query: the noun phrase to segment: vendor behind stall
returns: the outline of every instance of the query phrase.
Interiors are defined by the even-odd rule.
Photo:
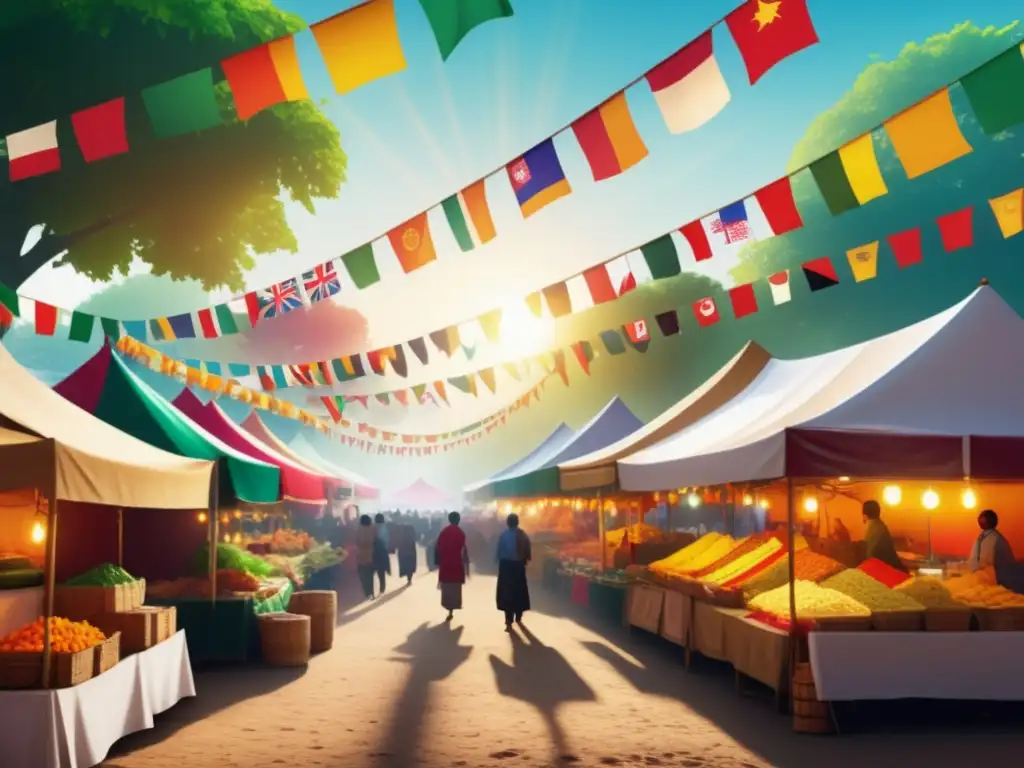
[[[1012,550],[1006,538],[997,530],[998,516],[994,510],[986,509],[979,514],[978,521],[981,532],[972,549],[968,564],[971,572],[993,567],[996,573],[997,580],[1001,585],[1016,588],[1018,579],[1017,568]]]
[[[906,571],[898,555],[889,529],[881,519],[881,509],[879,503],[873,499],[863,502],[862,509],[863,517],[866,524],[865,534],[866,554],[866,559],[876,559],[902,571]]]

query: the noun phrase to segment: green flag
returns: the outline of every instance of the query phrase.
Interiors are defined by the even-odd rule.
[[[156,136],[161,139],[198,132],[220,125],[221,118],[215,95],[212,68],[206,68],[142,90],[142,99]]]
[[[472,30],[484,23],[492,20],[511,17],[514,12],[509,0],[419,0],[435,37],[443,60],[447,60],[458,45]]]
[[[647,264],[653,279],[658,280],[675,276],[681,274],[681,268],[676,248],[670,235],[665,235],[648,243],[641,247],[641,252]]]
[[[363,289],[379,281],[380,275],[375,260],[371,244],[368,243],[343,255],[341,259],[354,283],[358,289]]]
[[[217,304],[214,309],[214,313],[216,317],[221,336],[239,333],[238,327],[233,314],[227,304]]]
[[[20,304],[18,296],[15,290],[11,289],[0,282],[0,304],[7,308],[13,317],[20,317]]]
[[[606,349],[610,355],[616,355],[624,353],[626,349],[625,343],[621,334],[616,330],[604,330],[599,335]]]
[[[120,339],[121,333],[119,320],[103,317],[101,320],[101,325],[105,336],[116,342]]]
[[[986,134],[991,135],[999,133],[1024,121],[1024,57],[1019,46],[1015,46],[961,79],[961,83],[979,123]]]
[[[85,342],[89,342],[91,338],[92,334],[95,317],[89,314],[75,310],[72,314],[69,336],[70,341]]]

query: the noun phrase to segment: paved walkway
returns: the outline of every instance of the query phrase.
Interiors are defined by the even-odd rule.
[[[810,768],[893,768],[1017,764],[1024,753],[1024,729],[1001,728],[943,729],[909,734],[885,732],[839,738],[796,736],[765,697],[739,696],[729,675],[707,663],[687,675],[671,650],[602,626],[591,629],[563,615],[568,607],[534,587],[535,610],[526,616],[527,631],[508,636],[493,605],[494,578],[477,576],[466,586],[465,608],[450,626],[444,624],[434,575],[422,573],[413,585],[343,613],[334,649],[314,659],[305,671],[245,667],[197,673],[198,695],[157,718],[157,728],[121,741],[104,765],[113,768],[255,768],[322,766],[333,768],[467,768],[503,766],[686,766],[690,768]]]

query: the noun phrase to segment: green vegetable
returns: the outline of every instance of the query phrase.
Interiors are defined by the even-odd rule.
[[[217,547],[217,568],[243,571],[258,577],[264,578],[274,574],[276,568],[257,556],[236,546],[221,542]],[[204,544],[197,550],[193,563],[194,572],[198,575],[207,575],[209,568],[209,544]]]
[[[91,569],[84,573],[67,580],[66,585],[82,587],[90,586],[95,587],[107,587],[136,582],[135,578],[119,566],[107,563]]]
[[[308,580],[312,574],[339,564],[344,560],[328,543],[316,547],[309,551],[301,560],[298,567],[303,580]]]

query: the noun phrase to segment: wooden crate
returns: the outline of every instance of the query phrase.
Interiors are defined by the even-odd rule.
[[[120,661],[121,655],[121,651],[120,640],[121,636],[119,632],[115,632],[110,636],[101,644],[95,648],[94,676],[98,676],[112,668]]]
[[[156,626],[155,615],[152,610],[137,610],[109,613],[94,618],[94,624],[108,636],[120,633],[120,650],[123,655],[144,651],[156,644]]]
[[[128,610],[131,602],[131,591],[127,585],[118,585],[110,587],[79,587],[57,586],[54,593],[54,615],[64,617],[76,621],[89,620],[101,614],[118,612]]]
[[[42,680],[43,652],[26,652],[10,651],[0,653],[0,689],[9,690],[39,688]],[[82,683],[94,677],[95,661],[95,647],[74,653],[51,653],[50,686],[54,688],[68,688]]]

